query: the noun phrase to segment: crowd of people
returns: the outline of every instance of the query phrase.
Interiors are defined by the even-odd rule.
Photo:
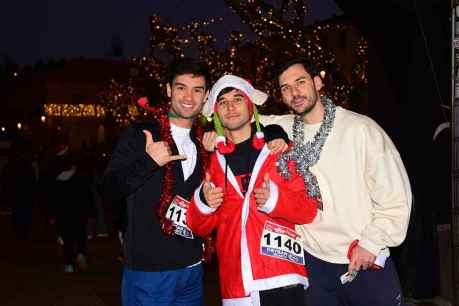
[[[212,87],[208,68],[205,63],[185,58],[171,64],[168,70],[167,94],[170,99],[168,112],[156,114],[156,119],[131,124],[123,132],[104,173],[102,190],[112,202],[126,201],[126,225],[123,234],[124,267],[121,292],[123,305],[203,305],[203,262],[214,256],[218,260],[222,305],[324,305],[331,306],[404,305],[403,295],[394,263],[390,256],[390,248],[402,243],[406,235],[411,208],[411,191],[407,174],[397,149],[382,128],[370,118],[335,105],[324,93],[322,81],[315,66],[308,59],[300,57],[279,64],[277,79],[282,100],[291,109],[291,114],[280,116],[259,115],[257,107],[268,97],[241,76],[223,75]],[[204,131],[195,119],[202,112],[213,117],[214,131]],[[156,111],[143,100],[146,111]]]

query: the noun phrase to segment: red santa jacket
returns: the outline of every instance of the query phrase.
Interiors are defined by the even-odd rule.
[[[224,201],[218,209],[211,208],[201,201],[200,194],[202,185],[196,190],[191,204],[188,210],[186,222],[190,229],[198,235],[206,236],[216,229],[216,248],[219,266],[220,285],[223,304],[240,305],[250,305],[251,294],[259,291],[297,284],[309,285],[304,267],[304,253],[298,236],[294,231],[294,224],[304,224],[312,222],[317,213],[317,201],[308,198],[303,180],[294,169],[293,161],[289,166],[293,177],[287,181],[278,174],[276,164],[278,154],[271,154],[265,145],[257,158],[245,197],[240,190],[240,186],[230,168],[228,167],[226,177],[228,182],[225,188],[225,158],[217,152],[213,153],[208,170],[213,184],[224,188]],[[270,197],[262,209],[257,208],[253,194],[253,190],[262,186],[266,172],[270,177]]]

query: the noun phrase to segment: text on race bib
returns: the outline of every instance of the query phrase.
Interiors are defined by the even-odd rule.
[[[260,251],[262,255],[273,257],[278,259],[285,260],[301,265],[305,265],[303,249],[299,240],[299,235],[292,229],[274,223],[270,221],[266,221],[263,231],[260,243]]]
[[[175,229],[175,234],[182,236],[189,239],[193,239],[194,237],[191,230],[187,227],[186,222],[186,215],[188,207],[190,203],[186,200],[177,195],[174,198],[168,208],[166,214],[166,218],[172,221],[174,225]]]

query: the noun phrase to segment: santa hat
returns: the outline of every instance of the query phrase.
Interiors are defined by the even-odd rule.
[[[203,108],[202,113],[208,117],[214,113],[213,118],[214,124],[217,134],[217,150],[222,154],[231,153],[234,149],[234,144],[224,136],[224,130],[219,117],[217,113],[215,113],[217,99],[220,92],[226,88],[234,88],[240,90],[245,96],[250,104],[249,109],[253,114],[256,125],[256,131],[255,136],[252,140],[253,146],[258,149],[262,148],[264,144],[264,136],[260,126],[258,113],[256,105],[262,105],[267,100],[268,96],[267,94],[254,88],[249,81],[233,75],[225,75],[218,80],[211,89],[207,102]]]

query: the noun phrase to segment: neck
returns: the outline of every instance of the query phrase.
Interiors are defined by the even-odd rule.
[[[312,109],[307,113],[303,115],[303,119],[304,123],[309,124],[313,124],[322,122],[324,118],[325,113],[325,109],[320,98],[318,98],[318,100],[315,105],[313,109]]]
[[[173,113],[172,112],[170,113],[175,115],[169,116],[170,123],[183,128],[191,128],[193,124],[193,119],[179,117]]]
[[[225,129],[226,135],[232,142],[236,144],[241,143],[245,141],[251,137],[251,127],[250,123],[249,123],[236,130],[231,130]]]

